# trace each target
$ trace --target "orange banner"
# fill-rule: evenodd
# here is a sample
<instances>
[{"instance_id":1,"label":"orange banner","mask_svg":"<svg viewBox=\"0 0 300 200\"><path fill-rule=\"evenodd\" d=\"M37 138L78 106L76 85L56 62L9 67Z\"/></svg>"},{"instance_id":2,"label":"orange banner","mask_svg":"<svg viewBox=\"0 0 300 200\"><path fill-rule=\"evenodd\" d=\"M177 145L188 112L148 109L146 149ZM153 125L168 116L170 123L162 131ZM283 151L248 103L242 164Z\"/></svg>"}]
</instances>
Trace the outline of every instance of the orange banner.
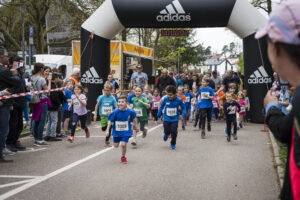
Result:
<instances>
[{"instance_id":1,"label":"orange banner","mask_svg":"<svg viewBox=\"0 0 300 200\"><path fill-rule=\"evenodd\" d=\"M135 45L126 43L122 43L122 51L125 53L127 53L143 57L144 55L144 57L148 57L153 58L154 54L154 53L153 49L148 48Z\"/></svg>"},{"instance_id":2,"label":"orange banner","mask_svg":"<svg viewBox=\"0 0 300 200\"><path fill-rule=\"evenodd\" d=\"M80 66L80 51L81 53L80 46L80 41L78 40L73 40L72 43L72 51L73 59L73 63L74 67L76 65Z\"/></svg>"},{"instance_id":3,"label":"orange banner","mask_svg":"<svg viewBox=\"0 0 300 200\"><path fill-rule=\"evenodd\" d=\"M110 65L113 66L119 66L121 65L120 60L120 42L116 41L111 41L110 44Z\"/></svg>"}]
</instances>

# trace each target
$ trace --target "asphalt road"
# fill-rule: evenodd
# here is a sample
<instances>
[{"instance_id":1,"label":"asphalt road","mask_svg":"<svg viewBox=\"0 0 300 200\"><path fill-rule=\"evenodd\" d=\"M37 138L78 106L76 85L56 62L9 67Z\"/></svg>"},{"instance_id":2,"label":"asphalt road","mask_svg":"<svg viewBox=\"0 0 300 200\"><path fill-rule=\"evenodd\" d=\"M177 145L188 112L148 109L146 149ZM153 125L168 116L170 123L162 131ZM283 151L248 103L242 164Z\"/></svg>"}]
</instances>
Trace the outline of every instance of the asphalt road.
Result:
<instances>
[{"instance_id":1,"label":"asphalt road","mask_svg":"<svg viewBox=\"0 0 300 200\"><path fill-rule=\"evenodd\" d=\"M163 130L161 126L150 125L151 129L146 139L138 137L138 148L133 149L130 144L127 152L128 164L120 164L120 149L104 148L104 134L98 125L92 124L92 138L85 139L82 132L77 134L81 136L76 138L73 144L65 142L52 142L49 146L37 148L32 146L33 142L32 137L23 138L21 142L30 149L12 156L14 163L0 164L0 199L44 200L53 199L110 199L114 200L133 199L143 199L180 200L184 199L223 200L271 200L278 199L279 192L277 176L275 171L269 139L266 133L260 132L262 125L249 124L239 131L237 141L227 142L223 131L225 126L224 122L213 123L212 132L208 134L206 139L201 139L199 130L196 130L190 123L186 131L179 131L176 150L169 150L169 142L163 142L162 137Z\"/></svg>"}]
</instances>

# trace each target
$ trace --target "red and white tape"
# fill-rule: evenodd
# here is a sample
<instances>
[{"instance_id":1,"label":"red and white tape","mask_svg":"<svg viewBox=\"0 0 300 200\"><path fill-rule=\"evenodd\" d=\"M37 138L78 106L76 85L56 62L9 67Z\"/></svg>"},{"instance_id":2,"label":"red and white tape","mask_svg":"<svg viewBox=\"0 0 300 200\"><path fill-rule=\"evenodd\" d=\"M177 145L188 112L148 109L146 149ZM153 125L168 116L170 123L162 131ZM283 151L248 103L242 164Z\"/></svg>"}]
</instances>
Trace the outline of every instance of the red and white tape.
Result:
<instances>
[{"instance_id":1,"label":"red and white tape","mask_svg":"<svg viewBox=\"0 0 300 200\"><path fill-rule=\"evenodd\" d=\"M2 100L14 98L23 97L28 95L37 94L47 93L57 91L61 91L65 89L65 87L61 87L63 88L58 88L49 90L33 91L23 93L15 94L8 95L2 96L0 96L0 100Z\"/></svg>"}]
</instances>

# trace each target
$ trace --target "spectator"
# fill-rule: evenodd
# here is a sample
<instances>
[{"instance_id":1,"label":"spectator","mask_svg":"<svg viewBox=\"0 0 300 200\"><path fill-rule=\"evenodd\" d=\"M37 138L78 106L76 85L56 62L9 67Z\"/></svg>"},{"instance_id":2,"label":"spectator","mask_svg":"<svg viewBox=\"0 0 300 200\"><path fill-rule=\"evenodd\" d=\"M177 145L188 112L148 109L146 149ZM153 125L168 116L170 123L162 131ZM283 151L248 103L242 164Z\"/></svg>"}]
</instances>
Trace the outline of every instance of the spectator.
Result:
<instances>
[{"instance_id":1,"label":"spectator","mask_svg":"<svg viewBox=\"0 0 300 200\"><path fill-rule=\"evenodd\" d=\"M172 71L170 71L169 74L170 77L174 79L172 80L176 83L175 84L176 89L178 87L178 83L176 77Z\"/></svg>"},{"instance_id":2,"label":"spectator","mask_svg":"<svg viewBox=\"0 0 300 200\"><path fill-rule=\"evenodd\" d=\"M9 65L8 59L8 55L6 50L4 47L0 46L0 87L1 95L6 95L10 94L9 90L14 88L18 88L20 84L20 81L14 79L10 70L5 67ZM12 162L12 160L9 160L5 158L3 152L9 130L10 110L10 109L12 105L12 101L10 99L6 100L1 100L0 103L0 162Z\"/></svg>"},{"instance_id":3,"label":"spectator","mask_svg":"<svg viewBox=\"0 0 300 200\"><path fill-rule=\"evenodd\" d=\"M137 65L136 69L137 71L138 72L134 72L131 77L131 81L130 82L131 86L138 86L142 88L144 88L144 86L148 85L148 77L146 73L142 72L143 70L143 69L142 65Z\"/></svg>"},{"instance_id":4,"label":"spectator","mask_svg":"<svg viewBox=\"0 0 300 200\"><path fill-rule=\"evenodd\" d=\"M199 89L200 85L200 81L201 82L199 78L198 74L194 74L193 73L192 78L191 80L188 80L188 83L190 90L194 87L198 87Z\"/></svg>"},{"instance_id":5,"label":"spectator","mask_svg":"<svg viewBox=\"0 0 300 200\"><path fill-rule=\"evenodd\" d=\"M220 76L219 76L217 71L213 71L212 74L211 80L214 81L215 85L215 90L219 90L219 89L221 86L222 81Z\"/></svg>"},{"instance_id":6,"label":"spectator","mask_svg":"<svg viewBox=\"0 0 300 200\"><path fill-rule=\"evenodd\" d=\"M109 74L107 80L110 84L111 83L113 89L119 90L117 89L119 89L119 85L114 79L113 74Z\"/></svg>"},{"instance_id":7,"label":"spectator","mask_svg":"<svg viewBox=\"0 0 300 200\"><path fill-rule=\"evenodd\" d=\"M296 200L300 200L300 118L300 59L299 61L300 53L300 0L289 0L282 3L271 13L267 25L256 33L256 38L267 36L268 52L269 59L274 70L281 77L287 81L296 88L290 113L286 117L282 112L279 106L277 97L273 95L271 91L267 92L264 102L267 116L266 121L274 137L288 146L287 164L286 165L284 182L282 190L280 195L280 199L288 200L292 199Z\"/></svg>"},{"instance_id":8,"label":"spectator","mask_svg":"<svg viewBox=\"0 0 300 200\"><path fill-rule=\"evenodd\" d=\"M217 93L223 90L225 93L228 92L230 82L231 83L235 83L237 87L236 88L235 94L237 94L240 89L239 86L240 88L240 79L234 72L230 70L231 71L228 71L224 77L223 82L222 80L222 84L220 88L217 92Z\"/></svg>"},{"instance_id":9,"label":"spectator","mask_svg":"<svg viewBox=\"0 0 300 200\"><path fill-rule=\"evenodd\" d=\"M74 69L73 67L73 72L71 76L71 77L67 80L72 81L73 85L81 84L80 83L80 69L76 67Z\"/></svg>"},{"instance_id":10,"label":"spectator","mask_svg":"<svg viewBox=\"0 0 300 200\"><path fill-rule=\"evenodd\" d=\"M168 74L168 70L167 69L163 69L161 74L163 74L159 77L158 82L156 86L159 90L161 93L162 95L162 93L167 86L170 85L176 86L176 84L172 77L171 78Z\"/></svg>"}]
</instances>

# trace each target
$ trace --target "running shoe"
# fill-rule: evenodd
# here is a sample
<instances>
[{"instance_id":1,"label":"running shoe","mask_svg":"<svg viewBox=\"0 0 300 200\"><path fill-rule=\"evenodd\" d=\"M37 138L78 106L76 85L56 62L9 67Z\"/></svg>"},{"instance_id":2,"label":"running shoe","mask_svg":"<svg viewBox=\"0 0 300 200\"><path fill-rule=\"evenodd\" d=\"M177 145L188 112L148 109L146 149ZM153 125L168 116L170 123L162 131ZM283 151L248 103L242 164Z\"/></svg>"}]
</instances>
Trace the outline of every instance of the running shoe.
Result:
<instances>
[{"instance_id":1,"label":"running shoe","mask_svg":"<svg viewBox=\"0 0 300 200\"><path fill-rule=\"evenodd\" d=\"M185 126L183 124L182 129L183 130L185 130Z\"/></svg>"},{"instance_id":2,"label":"running shoe","mask_svg":"<svg viewBox=\"0 0 300 200\"><path fill-rule=\"evenodd\" d=\"M163 140L166 142L168 140L168 136L165 134L164 133Z\"/></svg>"},{"instance_id":3,"label":"running shoe","mask_svg":"<svg viewBox=\"0 0 300 200\"><path fill-rule=\"evenodd\" d=\"M172 144L171 143L170 148L171 150L175 150L176 149L176 145Z\"/></svg>"},{"instance_id":4,"label":"running shoe","mask_svg":"<svg viewBox=\"0 0 300 200\"><path fill-rule=\"evenodd\" d=\"M67 141L69 141L71 143L75 142L74 141L74 136L68 136Z\"/></svg>"},{"instance_id":5,"label":"running shoe","mask_svg":"<svg viewBox=\"0 0 300 200\"><path fill-rule=\"evenodd\" d=\"M205 131L203 129L201 133L201 138L204 139L205 139Z\"/></svg>"},{"instance_id":6,"label":"running shoe","mask_svg":"<svg viewBox=\"0 0 300 200\"><path fill-rule=\"evenodd\" d=\"M109 141L105 141L105 147L112 147L112 146Z\"/></svg>"},{"instance_id":7,"label":"running shoe","mask_svg":"<svg viewBox=\"0 0 300 200\"><path fill-rule=\"evenodd\" d=\"M133 139L131 143L133 146L137 146L137 142L136 139Z\"/></svg>"},{"instance_id":8,"label":"running shoe","mask_svg":"<svg viewBox=\"0 0 300 200\"><path fill-rule=\"evenodd\" d=\"M10 150L6 147L5 147L2 152L5 156L12 156L16 154L16 153Z\"/></svg>"},{"instance_id":9,"label":"running shoe","mask_svg":"<svg viewBox=\"0 0 300 200\"><path fill-rule=\"evenodd\" d=\"M230 142L231 140L231 136L229 134L227 137L227 141Z\"/></svg>"},{"instance_id":10,"label":"running shoe","mask_svg":"<svg viewBox=\"0 0 300 200\"><path fill-rule=\"evenodd\" d=\"M209 122L207 125L207 129L209 133L211 130L211 126Z\"/></svg>"},{"instance_id":11,"label":"running shoe","mask_svg":"<svg viewBox=\"0 0 300 200\"><path fill-rule=\"evenodd\" d=\"M233 135L233 139L236 140L238 139L237 134L235 132Z\"/></svg>"},{"instance_id":12,"label":"running shoe","mask_svg":"<svg viewBox=\"0 0 300 200\"><path fill-rule=\"evenodd\" d=\"M74 130L79 131L81 130L81 127L78 127Z\"/></svg>"},{"instance_id":13,"label":"running shoe","mask_svg":"<svg viewBox=\"0 0 300 200\"><path fill-rule=\"evenodd\" d=\"M146 127L143 131L142 136L142 138L145 138L147 135L148 129Z\"/></svg>"},{"instance_id":14,"label":"running shoe","mask_svg":"<svg viewBox=\"0 0 300 200\"><path fill-rule=\"evenodd\" d=\"M124 156L122 156L121 159L121 163L123 164L127 164L127 158Z\"/></svg>"},{"instance_id":15,"label":"running shoe","mask_svg":"<svg viewBox=\"0 0 300 200\"><path fill-rule=\"evenodd\" d=\"M49 144L45 141L43 140L36 140L34 144L37 144L38 146L47 145Z\"/></svg>"},{"instance_id":16,"label":"running shoe","mask_svg":"<svg viewBox=\"0 0 300 200\"><path fill-rule=\"evenodd\" d=\"M90 129L87 127L85 130L86 138L89 138L90 136Z\"/></svg>"}]
</instances>

